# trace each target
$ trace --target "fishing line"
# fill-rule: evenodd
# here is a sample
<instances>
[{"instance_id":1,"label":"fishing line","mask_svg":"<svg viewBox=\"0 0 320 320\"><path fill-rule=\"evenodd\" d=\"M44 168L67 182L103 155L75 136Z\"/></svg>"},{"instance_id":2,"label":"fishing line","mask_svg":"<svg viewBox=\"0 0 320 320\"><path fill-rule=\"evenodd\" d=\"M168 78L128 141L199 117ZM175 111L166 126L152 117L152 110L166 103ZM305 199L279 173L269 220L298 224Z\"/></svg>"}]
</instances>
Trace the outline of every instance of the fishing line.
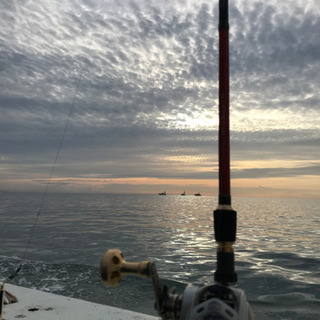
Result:
<instances>
[{"instance_id":1,"label":"fishing line","mask_svg":"<svg viewBox=\"0 0 320 320\"><path fill-rule=\"evenodd\" d=\"M73 97L72 102L64 128L52 166L50 172L48 180L39 206L33 226L23 255L20 263L13 273L6 278L3 282L3 284L17 276L20 271L22 267L30 247L36 228L38 221L43 209L47 196L50 185L51 185L53 176L60 154L67 130L68 130L71 116L74 110L76 98L78 93L83 75L83 69L80 69L79 79ZM99 11L101 11L104 0L100 0Z\"/></svg>"},{"instance_id":2,"label":"fishing line","mask_svg":"<svg viewBox=\"0 0 320 320\"><path fill-rule=\"evenodd\" d=\"M47 183L44 191L42 197L36 216L25 250L20 263L13 273L6 278L3 282L3 284L7 282L17 276L21 269L25 260L28 251L29 251L32 240L33 239L37 224L38 224L38 220L42 212L47 196L49 188L52 182L53 175L57 164L65 137L67 131L69 126L71 116L74 110L75 102L79 89L83 73L81 71L78 81L75 92L73 97L71 106L69 110L65 126L61 136L57 151L52 165Z\"/></svg>"}]
</instances>

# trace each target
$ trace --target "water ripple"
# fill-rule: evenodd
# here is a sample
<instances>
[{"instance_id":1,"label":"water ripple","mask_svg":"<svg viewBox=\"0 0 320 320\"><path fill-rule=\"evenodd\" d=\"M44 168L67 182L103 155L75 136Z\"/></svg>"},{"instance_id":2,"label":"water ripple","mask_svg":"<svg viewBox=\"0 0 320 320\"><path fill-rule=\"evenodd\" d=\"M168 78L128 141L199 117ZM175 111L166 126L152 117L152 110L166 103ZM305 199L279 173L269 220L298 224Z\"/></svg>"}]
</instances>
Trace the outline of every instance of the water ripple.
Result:
<instances>
[{"instance_id":1,"label":"water ripple","mask_svg":"<svg viewBox=\"0 0 320 320\"><path fill-rule=\"evenodd\" d=\"M127 261L149 260L156 262L159 273L162 278L180 288L193 281L212 282L216 263L216 245L214 240L212 211L217 207L216 199L212 197L173 196L93 195L49 195L39 219L27 256L27 264L22 276L17 280L19 285L38 286L45 290L84 298L86 295L95 301L115 305L119 304L121 294L125 296L126 306L134 310L141 311L135 291L145 298L139 302L143 308L153 313L153 295L150 283L126 278L118 291L110 291L102 286L98 274L98 266L105 249L117 247L122 250ZM236 266L240 287L244 289L256 312L260 319L314 319L315 310L319 313L320 283L319 211L320 201L316 199L257 199L235 198L233 206L238 211L238 229L236 246ZM41 199L38 194L2 194L0 206L1 243L6 244L0 247L0 265L3 278L12 269L17 261L23 255ZM150 302L150 308L146 306L146 301ZM143 289L149 296L142 294Z\"/></svg>"}]
</instances>

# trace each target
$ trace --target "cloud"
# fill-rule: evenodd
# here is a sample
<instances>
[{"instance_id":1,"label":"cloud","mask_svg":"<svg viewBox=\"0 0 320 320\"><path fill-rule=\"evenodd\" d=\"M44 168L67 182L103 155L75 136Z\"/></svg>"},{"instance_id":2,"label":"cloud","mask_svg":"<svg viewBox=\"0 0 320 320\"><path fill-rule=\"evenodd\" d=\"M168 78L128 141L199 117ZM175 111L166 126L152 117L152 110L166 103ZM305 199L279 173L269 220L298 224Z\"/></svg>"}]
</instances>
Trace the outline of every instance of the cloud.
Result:
<instances>
[{"instance_id":1,"label":"cloud","mask_svg":"<svg viewBox=\"0 0 320 320\"><path fill-rule=\"evenodd\" d=\"M303 176L314 175L314 171L315 172L319 171L320 167L319 165L314 165L312 166L292 168L261 168L247 169L237 170L233 171L232 176L234 179L244 178L248 179L253 178L261 178L288 177Z\"/></svg>"},{"instance_id":2,"label":"cloud","mask_svg":"<svg viewBox=\"0 0 320 320\"><path fill-rule=\"evenodd\" d=\"M132 177L203 179L216 179L217 168L218 80L218 18L217 3L192 1L171 3L152 1L67 1L63 6L56 0L1 2L0 59L1 160L6 178L13 174L31 178L45 174L60 148L56 174L68 178L92 175L116 178ZM248 2L238 0L230 3L231 144L233 161L299 159L306 162L304 166L283 168L237 168L233 175L234 179L276 176L319 175L318 166L309 164L319 158L320 127L319 123L320 43L320 11L315 1L281 3L256 1Z\"/></svg>"}]
</instances>

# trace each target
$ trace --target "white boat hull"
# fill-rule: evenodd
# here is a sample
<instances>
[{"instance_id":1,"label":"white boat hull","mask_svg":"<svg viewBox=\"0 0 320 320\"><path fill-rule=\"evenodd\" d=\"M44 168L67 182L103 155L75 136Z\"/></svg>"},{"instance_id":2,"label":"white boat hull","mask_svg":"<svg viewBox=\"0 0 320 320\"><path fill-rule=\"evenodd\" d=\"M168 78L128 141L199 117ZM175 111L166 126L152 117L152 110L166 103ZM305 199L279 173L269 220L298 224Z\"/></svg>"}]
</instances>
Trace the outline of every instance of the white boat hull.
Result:
<instances>
[{"instance_id":1,"label":"white boat hull","mask_svg":"<svg viewBox=\"0 0 320 320\"><path fill-rule=\"evenodd\" d=\"M20 318L26 320L59 320L73 319L82 320L80 319L86 320L90 319L95 320L101 319L116 320L155 320L160 318L152 316L113 307L85 301L77 299L61 296L54 294L8 284L4 288L17 297L18 302L12 304L4 305L3 310L3 320L19 319Z\"/></svg>"}]
</instances>

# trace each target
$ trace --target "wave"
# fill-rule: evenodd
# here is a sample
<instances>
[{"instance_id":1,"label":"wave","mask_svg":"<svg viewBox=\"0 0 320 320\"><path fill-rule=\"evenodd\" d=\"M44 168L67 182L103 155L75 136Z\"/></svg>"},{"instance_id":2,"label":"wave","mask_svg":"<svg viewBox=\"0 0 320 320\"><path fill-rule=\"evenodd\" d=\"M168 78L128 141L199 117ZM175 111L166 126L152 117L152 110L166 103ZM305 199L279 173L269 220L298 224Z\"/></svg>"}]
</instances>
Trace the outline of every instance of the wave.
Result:
<instances>
[{"instance_id":1,"label":"wave","mask_svg":"<svg viewBox=\"0 0 320 320\"><path fill-rule=\"evenodd\" d=\"M69 263L65 264L26 260L18 276L14 278L12 283L17 285L93 302L127 309L152 315L156 315L154 308L154 294L151 280L134 277L125 277L115 289L104 286L100 278L98 266ZM239 287L245 291L256 315L257 319L264 320L273 319L301 319L308 320L315 319L315 315L320 313L320 301L316 296L320 289L319 286L314 285L314 292L309 292L310 286L297 283L294 287L294 292L289 292L293 287L291 280L278 274L256 272L242 264L239 271ZM21 263L21 259L17 257L0 256L0 265L2 277L7 277L14 268ZM183 293L187 282L183 282L178 279L171 278L160 280L170 288L176 288L176 293ZM280 256L263 253L258 255L260 259L268 257L271 261L281 258ZM284 262L290 258L297 259L295 254L282 257ZM297 264L292 262L289 266L297 268ZM211 277L204 278L205 282L210 282ZM310 262L309 266L314 266L313 261L305 260ZM278 292L281 287L282 294Z\"/></svg>"}]
</instances>

